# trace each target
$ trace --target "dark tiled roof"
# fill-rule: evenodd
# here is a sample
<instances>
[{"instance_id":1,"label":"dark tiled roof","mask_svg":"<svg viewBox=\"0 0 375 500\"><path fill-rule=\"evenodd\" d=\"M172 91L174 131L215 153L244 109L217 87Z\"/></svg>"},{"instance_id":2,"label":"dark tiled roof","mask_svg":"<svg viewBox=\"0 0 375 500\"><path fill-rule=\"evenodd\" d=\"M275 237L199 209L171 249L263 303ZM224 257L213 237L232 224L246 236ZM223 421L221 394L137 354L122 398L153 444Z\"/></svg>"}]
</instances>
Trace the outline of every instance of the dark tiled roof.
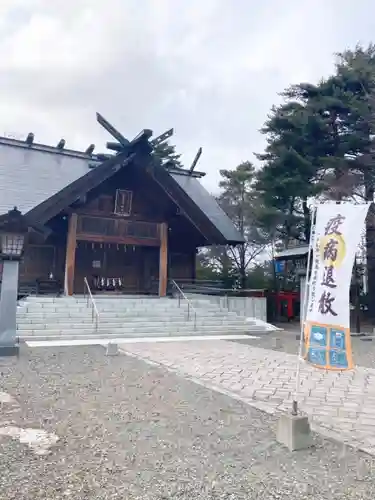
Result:
<instances>
[{"instance_id":1,"label":"dark tiled roof","mask_svg":"<svg viewBox=\"0 0 375 500\"><path fill-rule=\"evenodd\" d=\"M22 145L21 141L8 140L0 138L0 214L7 212L15 206L24 214L87 173L92 159L87 155L69 150L60 152L55 148Z\"/></svg>"},{"instance_id":2,"label":"dark tiled roof","mask_svg":"<svg viewBox=\"0 0 375 500\"><path fill-rule=\"evenodd\" d=\"M206 216L210 221L220 232L225 240L234 243L243 243L244 240L227 215L221 208L213 197L207 191L202 185L197 178L181 173L175 171L170 173L171 176L180 187L195 204Z\"/></svg>"}]
</instances>

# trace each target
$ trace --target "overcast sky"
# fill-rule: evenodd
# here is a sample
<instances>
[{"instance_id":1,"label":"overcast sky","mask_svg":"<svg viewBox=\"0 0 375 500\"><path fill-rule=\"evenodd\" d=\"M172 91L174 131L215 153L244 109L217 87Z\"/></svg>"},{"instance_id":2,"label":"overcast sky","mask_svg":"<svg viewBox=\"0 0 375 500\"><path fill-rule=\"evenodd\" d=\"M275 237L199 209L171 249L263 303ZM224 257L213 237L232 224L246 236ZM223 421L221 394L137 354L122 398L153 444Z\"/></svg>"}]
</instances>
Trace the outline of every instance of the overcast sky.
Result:
<instances>
[{"instance_id":1,"label":"overcast sky","mask_svg":"<svg viewBox=\"0 0 375 500\"><path fill-rule=\"evenodd\" d=\"M253 152L261 152L264 146L263 139L258 131L264 122L271 105L278 102L278 93L290 83L316 80L333 70L333 52L354 47L357 42L366 44L375 38L375 3L370 0L289 0L285 2L277 0L59 0L0 0L0 134L11 134L22 137L32 130L38 141L55 145L62 136L70 148L84 149L93 141L102 152L105 141L110 139L95 121L95 112L99 111L130 139L144 128L151 128L156 135L171 127L175 129L174 140L186 166L190 164L199 146L204 148L198 168L207 172L204 184L212 191L216 190L219 168L232 168L242 161L253 159Z\"/></svg>"}]
</instances>

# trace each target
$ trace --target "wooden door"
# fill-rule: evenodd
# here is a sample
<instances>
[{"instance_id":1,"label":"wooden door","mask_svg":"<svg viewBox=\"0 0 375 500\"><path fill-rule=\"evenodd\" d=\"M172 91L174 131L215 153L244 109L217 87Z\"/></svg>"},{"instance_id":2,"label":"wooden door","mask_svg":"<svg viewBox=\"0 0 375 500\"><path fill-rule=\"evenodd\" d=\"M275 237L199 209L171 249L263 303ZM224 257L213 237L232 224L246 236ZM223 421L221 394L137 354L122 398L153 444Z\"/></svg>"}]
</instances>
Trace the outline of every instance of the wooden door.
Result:
<instances>
[{"instance_id":1,"label":"wooden door","mask_svg":"<svg viewBox=\"0 0 375 500\"><path fill-rule=\"evenodd\" d=\"M100 245L99 243L79 242L76 252L74 293L83 293L84 289L84 278L86 277L93 291L95 291L96 287L95 283L99 277L108 280L115 279L117 284L121 279L121 287L116 286L116 290L111 291L107 290L101 290L101 293L123 292L126 293L138 293L141 289L141 264L142 260L141 255L141 251L142 247L125 245L105 244Z\"/></svg>"},{"instance_id":2,"label":"wooden door","mask_svg":"<svg viewBox=\"0 0 375 500\"><path fill-rule=\"evenodd\" d=\"M141 284L142 290L146 293L157 293L158 289L159 267L159 247L142 247L141 266L141 275L142 279Z\"/></svg>"},{"instance_id":3,"label":"wooden door","mask_svg":"<svg viewBox=\"0 0 375 500\"><path fill-rule=\"evenodd\" d=\"M104 248L101 248L100 245L93 245L87 242L79 242L76 250L75 267L74 293L81 294L84 292L84 278L86 277L89 283L90 287L94 289L94 282L97 276L105 275L105 253Z\"/></svg>"},{"instance_id":4,"label":"wooden door","mask_svg":"<svg viewBox=\"0 0 375 500\"><path fill-rule=\"evenodd\" d=\"M120 278L122 283L122 291L125 293L136 293L139 291L140 283L140 273L139 269L140 259L140 253L141 247L125 245L111 245L105 249L105 267L106 277L111 278Z\"/></svg>"}]
</instances>

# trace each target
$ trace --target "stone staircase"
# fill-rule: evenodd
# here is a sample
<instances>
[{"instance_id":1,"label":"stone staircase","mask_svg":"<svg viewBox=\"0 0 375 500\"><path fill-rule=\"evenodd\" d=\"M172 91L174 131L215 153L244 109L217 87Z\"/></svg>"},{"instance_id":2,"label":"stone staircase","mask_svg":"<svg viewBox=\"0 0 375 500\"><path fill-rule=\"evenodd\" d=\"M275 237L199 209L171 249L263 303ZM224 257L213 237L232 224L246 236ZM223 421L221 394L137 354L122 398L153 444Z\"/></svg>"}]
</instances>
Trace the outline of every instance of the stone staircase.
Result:
<instances>
[{"instance_id":1,"label":"stone staircase","mask_svg":"<svg viewBox=\"0 0 375 500\"><path fill-rule=\"evenodd\" d=\"M106 338L157 337L197 335L213 335L244 334L255 335L267 333L266 323L248 320L234 312L230 312L207 300L201 299L188 302L184 299L135 296L114 296L96 295L95 301L99 316L98 326L96 330L91 308L84 297L29 297L20 303L17 314L17 324L18 334L21 340L54 340L61 339L70 340L89 339L95 337Z\"/></svg>"}]
</instances>

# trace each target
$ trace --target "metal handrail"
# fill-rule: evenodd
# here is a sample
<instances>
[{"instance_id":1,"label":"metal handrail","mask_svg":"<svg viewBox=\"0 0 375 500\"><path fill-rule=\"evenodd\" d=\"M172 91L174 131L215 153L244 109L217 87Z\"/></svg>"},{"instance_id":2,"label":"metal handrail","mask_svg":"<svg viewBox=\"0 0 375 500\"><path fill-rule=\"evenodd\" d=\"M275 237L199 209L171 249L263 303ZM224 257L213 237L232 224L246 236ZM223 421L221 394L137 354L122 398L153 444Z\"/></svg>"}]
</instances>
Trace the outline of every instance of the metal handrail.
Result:
<instances>
[{"instance_id":1,"label":"metal handrail","mask_svg":"<svg viewBox=\"0 0 375 500\"><path fill-rule=\"evenodd\" d=\"M88 294L87 295L87 306L88 308L91 304L92 322L96 321L95 322L95 331L99 330L98 329L99 321L99 313L94 299L87 279L88 278L84 277L84 282L85 286L84 291L84 296L87 289Z\"/></svg>"},{"instance_id":2,"label":"metal handrail","mask_svg":"<svg viewBox=\"0 0 375 500\"><path fill-rule=\"evenodd\" d=\"M187 302L188 306L187 318L190 322L191 312L193 313L194 321L194 330L196 330L197 313L191 302L187 297L182 290L178 285L175 280L171 280L171 283L174 288L178 291L178 305L180 308L181 302L181 297Z\"/></svg>"}]
</instances>

